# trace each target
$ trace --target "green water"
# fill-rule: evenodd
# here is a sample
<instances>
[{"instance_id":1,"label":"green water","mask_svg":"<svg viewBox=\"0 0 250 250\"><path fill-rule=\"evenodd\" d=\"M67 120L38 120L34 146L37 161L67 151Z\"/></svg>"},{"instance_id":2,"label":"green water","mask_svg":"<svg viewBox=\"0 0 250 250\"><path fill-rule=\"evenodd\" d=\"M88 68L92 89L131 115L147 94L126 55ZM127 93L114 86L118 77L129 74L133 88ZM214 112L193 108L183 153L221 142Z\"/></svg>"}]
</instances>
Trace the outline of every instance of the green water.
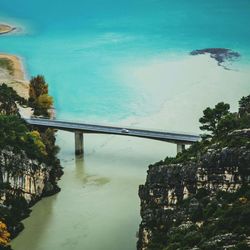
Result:
<instances>
[{"instance_id":1,"label":"green water","mask_svg":"<svg viewBox=\"0 0 250 250\"><path fill-rule=\"evenodd\" d=\"M73 0L69 1L29 0L0 0L0 22L9 22L22 30L13 35L1 36L0 43L1 51L22 56L28 75L44 74L55 102L57 117L92 122L111 122L120 125L124 118L128 120L125 124L147 128L190 132L198 131L198 120L206 106L212 106L221 100L230 103L235 111L240 96L250 94L249 41L250 43L249 14L250 1L246 0L214 0L210 1L190 0L129 0L125 1L101 0ZM175 145L152 141L112 136L90 135L85 137L85 154L84 161L75 161L73 134L59 132L57 142L61 148L60 158L65 172L59 184L62 189L57 195L41 200L33 209L31 216L24 221L25 229L13 242L13 249L18 250L100 250L131 250L136 248L136 232L140 223L138 190L138 186L145 182L147 165L175 153ZM187 56L191 50L213 47L230 48L241 53L238 67L228 72L207 58Z\"/></svg>"},{"instance_id":2,"label":"green water","mask_svg":"<svg viewBox=\"0 0 250 250\"><path fill-rule=\"evenodd\" d=\"M138 139L117 138L114 136L96 136L94 135L86 136L85 140L86 150L84 159L75 159L73 152L73 135L69 133L61 133L58 142L62 147L61 157L65 172L59 184L62 189L60 193L49 198L45 198L34 206L33 211L30 217L24 221L25 229L13 242L13 248L17 250L25 250L29 249L36 250L79 250L83 249L92 250L114 250L119 249L126 250L135 249L136 245L136 234L140 222L139 209L138 185L145 182L147 165L161 158L164 154L165 148L154 156L150 155L150 149L152 145L159 149L166 144L159 142L148 142Z\"/></svg>"}]
</instances>

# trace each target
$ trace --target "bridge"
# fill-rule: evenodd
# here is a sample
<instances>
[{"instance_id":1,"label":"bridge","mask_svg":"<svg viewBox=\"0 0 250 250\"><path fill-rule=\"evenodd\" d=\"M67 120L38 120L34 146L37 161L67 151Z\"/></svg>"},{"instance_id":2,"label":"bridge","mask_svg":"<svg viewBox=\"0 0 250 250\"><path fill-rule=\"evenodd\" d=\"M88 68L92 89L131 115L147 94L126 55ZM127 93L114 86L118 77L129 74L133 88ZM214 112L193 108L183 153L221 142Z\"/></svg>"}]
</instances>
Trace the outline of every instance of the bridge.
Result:
<instances>
[{"instance_id":1,"label":"bridge","mask_svg":"<svg viewBox=\"0 0 250 250\"><path fill-rule=\"evenodd\" d=\"M158 131L140 129L124 127L108 126L103 125L91 124L80 123L58 120L47 119L37 118L26 118L25 120L28 124L39 127L51 128L61 130L73 132L75 133L75 155L83 155L84 150L83 145L83 133L115 134L114 135L130 136L144 138L173 143L177 145L177 153L181 152L185 149L185 145L189 145L195 142L200 140L200 136L191 134L177 133Z\"/></svg>"}]
</instances>

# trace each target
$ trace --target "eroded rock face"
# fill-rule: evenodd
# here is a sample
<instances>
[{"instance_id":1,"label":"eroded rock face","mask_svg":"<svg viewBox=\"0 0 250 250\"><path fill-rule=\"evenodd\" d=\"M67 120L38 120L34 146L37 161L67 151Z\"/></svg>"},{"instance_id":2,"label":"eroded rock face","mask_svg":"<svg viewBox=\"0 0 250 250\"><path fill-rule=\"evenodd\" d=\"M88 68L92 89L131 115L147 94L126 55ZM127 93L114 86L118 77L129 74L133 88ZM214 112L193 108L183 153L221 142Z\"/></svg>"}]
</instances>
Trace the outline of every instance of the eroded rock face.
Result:
<instances>
[{"instance_id":1,"label":"eroded rock face","mask_svg":"<svg viewBox=\"0 0 250 250\"><path fill-rule=\"evenodd\" d=\"M141 200L141 214L142 220L139 230L139 237L137 249L163 249L163 246L168 246L167 236L173 229L184 230L192 226L201 226L204 222L202 218L204 215L204 210L206 206L221 206L220 201L217 201L215 197L219 190L231 193L236 192L244 183L248 185L250 178L250 149L244 147L236 148L229 148L211 149L205 154L198 158L198 160L180 164L163 165L155 166L153 165L149 167L146 183L139 187L139 196ZM220 241L222 245L226 245L235 244L235 235L231 234L225 234L217 237L216 239L211 238L206 244L215 244L214 241ZM207 203L203 203L195 196L201 190L206 193ZM242 131L234 132L233 136L243 136L250 139L250 135L249 131ZM177 205L185 203L186 198L188 201L188 205ZM206 249L204 248L193 248L196 249Z\"/></svg>"},{"instance_id":2,"label":"eroded rock face","mask_svg":"<svg viewBox=\"0 0 250 250\"><path fill-rule=\"evenodd\" d=\"M61 190L57 185L58 180L62 174L62 171L60 165L56 166L50 166L37 160L29 158L24 151L14 152L12 147L6 145L6 148L0 151L0 209L1 215L9 221L8 228L11 233L11 237L13 238L24 228L22 223L20 221L28 216L30 212L29 207L44 196L52 195Z\"/></svg>"},{"instance_id":3,"label":"eroded rock face","mask_svg":"<svg viewBox=\"0 0 250 250\"><path fill-rule=\"evenodd\" d=\"M142 221L140 227L139 234L138 249L148 249L148 245L152 242L155 234L160 235L164 235L168 230L172 223L177 218L175 217L184 215L179 213L173 214L171 211L175 208L177 201L184 200L182 199L190 193L196 192L197 186L197 165L192 162L186 165L178 164L156 166L158 167L151 166L149 167L147 179L145 185L141 185L139 188L139 196L141 200L141 213Z\"/></svg>"},{"instance_id":4,"label":"eroded rock face","mask_svg":"<svg viewBox=\"0 0 250 250\"><path fill-rule=\"evenodd\" d=\"M209 185L216 190L223 187L227 190L232 189L232 191L238 186L245 182L249 181L250 169L250 150L244 147L239 148L224 148L220 150L214 150L208 153L202 157L200 165L202 172L203 170L207 179L206 181L201 180L201 183L206 186Z\"/></svg>"},{"instance_id":5,"label":"eroded rock face","mask_svg":"<svg viewBox=\"0 0 250 250\"><path fill-rule=\"evenodd\" d=\"M10 146L5 149L0 151L0 181L3 183L9 183L13 189L17 189L22 192L24 197L27 201L29 203L40 198L49 188L49 193L58 188L54 185L50 182L50 174L54 166L49 166L44 163L41 163L36 160L33 160L27 157L26 152L22 151L18 153L14 153ZM54 180L55 183L58 180ZM59 178L60 176L54 177ZM46 187L49 186L50 188Z\"/></svg>"}]
</instances>

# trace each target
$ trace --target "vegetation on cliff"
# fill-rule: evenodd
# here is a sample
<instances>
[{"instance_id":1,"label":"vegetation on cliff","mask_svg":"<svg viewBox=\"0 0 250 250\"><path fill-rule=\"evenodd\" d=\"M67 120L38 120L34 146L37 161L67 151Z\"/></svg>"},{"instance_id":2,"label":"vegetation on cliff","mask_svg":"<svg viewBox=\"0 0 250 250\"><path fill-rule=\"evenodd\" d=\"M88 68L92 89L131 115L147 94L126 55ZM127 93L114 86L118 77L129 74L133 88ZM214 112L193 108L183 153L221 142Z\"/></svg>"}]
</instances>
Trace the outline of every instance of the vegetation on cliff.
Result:
<instances>
[{"instance_id":1,"label":"vegetation on cliff","mask_svg":"<svg viewBox=\"0 0 250 250\"><path fill-rule=\"evenodd\" d=\"M5 69L11 74L9 75L13 75L14 73L14 71L13 62L7 58L0 58L0 68Z\"/></svg>"},{"instance_id":2,"label":"vegetation on cliff","mask_svg":"<svg viewBox=\"0 0 250 250\"><path fill-rule=\"evenodd\" d=\"M139 193L141 200L141 212L142 220L139 233L138 249L162 249L166 250L189 249L197 250L224 249L250 249L250 140L250 96L242 98L239 103L239 110L236 114L230 112L230 105L223 103L218 103L215 107L204 110L200 128L206 132L202 135L202 141L196 143L182 153L173 158L169 157L162 161L150 166L146 183L140 186Z\"/></svg>"},{"instance_id":3,"label":"vegetation on cliff","mask_svg":"<svg viewBox=\"0 0 250 250\"><path fill-rule=\"evenodd\" d=\"M32 78L30 82L29 97L29 103L30 107L32 107L34 111L34 115L39 116L49 117L50 115L49 111L52 107L53 103L53 101L52 97L48 95L48 85L45 80L43 76L39 75L37 76Z\"/></svg>"},{"instance_id":4,"label":"vegetation on cliff","mask_svg":"<svg viewBox=\"0 0 250 250\"><path fill-rule=\"evenodd\" d=\"M49 129L41 129L34 127L28 126L21 117L18 110L18 106L27 105L28 101L21 97L11 88L4 84L0 85L0 226L3 225L0 229L0 249L8 249L9 238L13 238L24 228L20 221L29 215L30 211L29 207L33 205L38 200L43 196L54 194L60 190L56 183L62 174L62 171L59 160L56 156L59 150L55 143L55 134L53 130ZM49 116L49 109L52 104L48 106L46 102L40 102L39 97L45 93L38 95L36 90L36 96L29 102L34 104L34 111L41 115ZM37 87L37 80L42 77L32 78L30 85L32 89ZM48 90L46 90L47 97L52 103L52 98L48 96ZM48 89L45 81L39 85L43 85Z\"/></svg>"},{"instance_id":5,"label":"vegetation on cliff","mask_svg":"<svg viewBox=\"0 0 250 250\"><path fill-rule=\"evenodd\" d=\"M203 116L199 120L201 124L200 129L207 132L201 135L203 140L194 144L187 150L182 153L177 155L177 157L168 157L160 163L177 163L189 161L192 159L197 159L197 155L203 154L207 152L209 147L218 147L216 148L239 146L246 146L248 147L250 143L248 139L244 138L236 138L232 131L246 129L250 127L250 95L242 98L239 102L239 111L236 113L230 113L230 105L222 102L217 104L214 108L206 108L203 112Z\"/></svg>"},{"instance_id":6,"label":"vegetation on cliff","mask_svg":"<svg viewBox=\"0 0 250 250\"><path fill-rule=\"evenodd\" d=\"M0 249L10 249L10 246L9 248L8 244L10 241L10 233L8 232L6 224L1 221L0 222Z\"/></svg>"}]
</instances>

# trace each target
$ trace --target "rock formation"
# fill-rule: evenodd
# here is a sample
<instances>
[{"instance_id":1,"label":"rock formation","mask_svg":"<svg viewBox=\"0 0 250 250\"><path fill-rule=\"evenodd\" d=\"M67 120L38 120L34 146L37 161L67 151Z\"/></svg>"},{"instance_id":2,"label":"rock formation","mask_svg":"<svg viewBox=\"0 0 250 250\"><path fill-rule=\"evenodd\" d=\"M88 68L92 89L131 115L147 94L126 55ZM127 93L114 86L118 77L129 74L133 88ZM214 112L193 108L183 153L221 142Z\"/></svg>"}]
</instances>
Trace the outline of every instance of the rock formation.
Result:
<instances>
[{"instance_id":1,"label":"rock formation","mask_svg":"<svg viewBox=\"0 0 250 250\"><path fill-rule=\"evenodd\" d=\"M237 129L230 132L225 136L208 141L204 144L195 150L196 154L188 158L180 157L165 160L150 166L145 184L139 187L139 196L141 200L141 214L142 220L139 229L137 248L139 250L144 250L161 249L165 250L190 249L194 250L223 249L250 249L250 133L250 129ZM249 113L246 113L245 118L249 117Z\"/></svg>"}]
</instances>

